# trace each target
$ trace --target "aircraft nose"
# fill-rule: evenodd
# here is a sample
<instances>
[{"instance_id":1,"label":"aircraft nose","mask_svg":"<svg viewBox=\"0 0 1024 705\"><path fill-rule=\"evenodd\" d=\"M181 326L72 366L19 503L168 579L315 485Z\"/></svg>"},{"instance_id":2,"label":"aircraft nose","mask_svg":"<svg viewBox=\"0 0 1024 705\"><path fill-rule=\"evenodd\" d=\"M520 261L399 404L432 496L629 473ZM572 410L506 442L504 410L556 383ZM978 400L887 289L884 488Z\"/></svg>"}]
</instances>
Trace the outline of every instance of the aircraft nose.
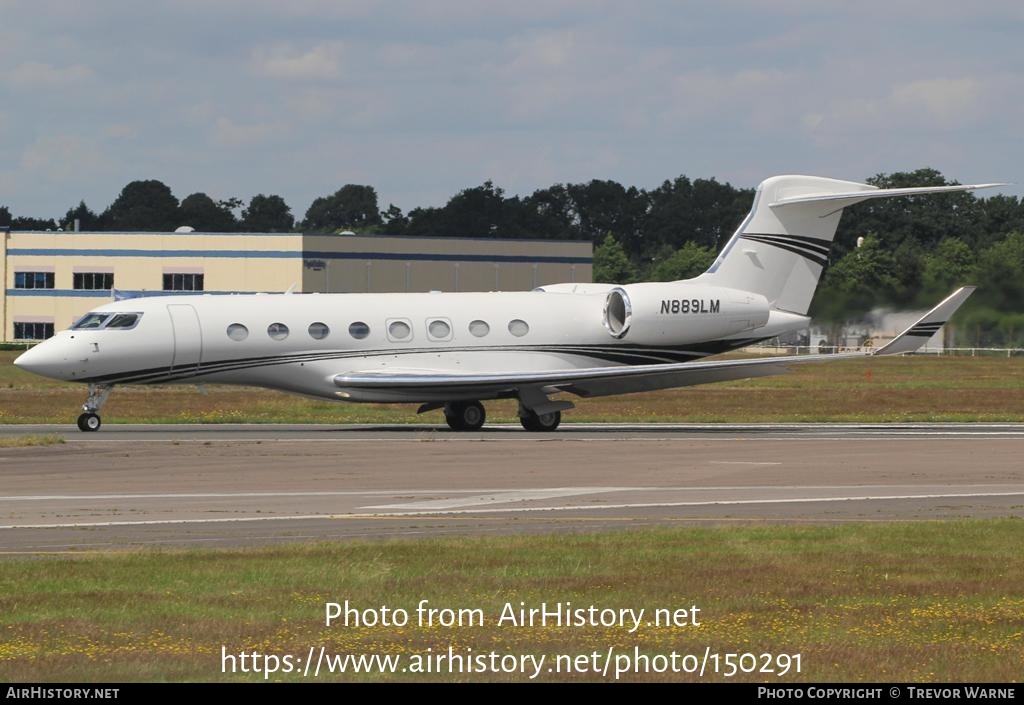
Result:
<instances>
[{"instance_id":1,"label":"aircraft nose","mask_svg":"<svg viewBox=\"0 0 1024 705\"><path fill-rule=\"evenodd\" d=\"M14 360L14 365L22 369L41 375L58 379L65 379L66 357L59 345L52 344L52 341L46 341L31 348Z\"/></svg>"}]
</instances>

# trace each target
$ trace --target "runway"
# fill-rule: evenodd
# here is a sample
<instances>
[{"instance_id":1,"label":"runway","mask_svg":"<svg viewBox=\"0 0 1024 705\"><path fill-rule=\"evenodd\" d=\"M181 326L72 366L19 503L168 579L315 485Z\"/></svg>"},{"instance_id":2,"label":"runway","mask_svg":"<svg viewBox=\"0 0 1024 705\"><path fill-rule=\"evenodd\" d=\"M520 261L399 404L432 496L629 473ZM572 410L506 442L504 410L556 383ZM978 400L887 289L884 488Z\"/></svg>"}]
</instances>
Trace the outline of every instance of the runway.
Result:
<instances>
[{"instance_id":1,"label":"runway","mask_svg":"<svg viewBox=\"0 0 1024 705\"><path fill-rule=\"evenodd\" d=\"M456 433L434 426L397 427L228 425L106 426L99 433L83 434L72 426L0 426L0 438L56 432L67 440L63 445L0 449L0 550L3 554L103 550L144 546L235 546L289 541L588 530L697 523L866 521L1024 515L1024 424L865 425L861 424L655 425L568 424L554 434L531 434L511 426L490 426L477 433Z\"/></svg>"}]
</instances>

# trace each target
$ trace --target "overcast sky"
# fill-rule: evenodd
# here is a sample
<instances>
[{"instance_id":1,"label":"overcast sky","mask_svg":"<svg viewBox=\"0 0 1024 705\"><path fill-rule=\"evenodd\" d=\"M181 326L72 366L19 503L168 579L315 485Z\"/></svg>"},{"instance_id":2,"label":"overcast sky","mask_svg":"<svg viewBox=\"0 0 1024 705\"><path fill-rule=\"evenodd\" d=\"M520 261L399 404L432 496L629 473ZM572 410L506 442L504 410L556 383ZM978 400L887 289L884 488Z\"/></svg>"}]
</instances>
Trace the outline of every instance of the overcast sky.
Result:
<instances>
[{"instance_id":1,"label":"overcast sky","mask_svg":"<svg viewBox=\"0 0 1024 705\"><path fill-rule=\"evenodd\" d=\"M105 208L131 179L161 179L180 197L202 190L215 198L280 193L300 218L312 200L350 182L375 186L382 206L441 205L458 190L492 180L511 194L600 177L649 188L675 176L714 177L746 188L775 173L805 173L859 180L874 174L930 166L961 182L993 181L1024 182L1024 4L1019 0L939 1L720 0L716 2L559 0L473 1L213 0L66 2L0 0L0 202L18 216L57 217L83 198L95 211Z\"/></svg>"}]
</instances>

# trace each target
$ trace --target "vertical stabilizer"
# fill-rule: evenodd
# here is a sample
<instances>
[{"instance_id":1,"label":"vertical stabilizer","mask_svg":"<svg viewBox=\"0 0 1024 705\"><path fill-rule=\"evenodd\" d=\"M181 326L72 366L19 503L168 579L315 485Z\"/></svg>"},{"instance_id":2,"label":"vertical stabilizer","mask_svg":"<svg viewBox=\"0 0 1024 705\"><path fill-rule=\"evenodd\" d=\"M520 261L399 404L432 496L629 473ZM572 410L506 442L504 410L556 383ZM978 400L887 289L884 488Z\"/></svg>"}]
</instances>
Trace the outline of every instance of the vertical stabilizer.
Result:
<instances>
[{"instance_id":1,"label":"vertical stabilizer","mask_svg":"<svg viewBox=\"0 0 1024 705\"><path fill-rule=\"evenodd\" d=\"M773 308L798 314L806 314L828 258L843 208L868 199L963 191L999 185L992 184L890 189L880 189L872 185L810 176L786 175L768 178L758 186L751 211L706 273L697 278L701 282L753 292L766 296Z\"/></svg>"}]
</instances>

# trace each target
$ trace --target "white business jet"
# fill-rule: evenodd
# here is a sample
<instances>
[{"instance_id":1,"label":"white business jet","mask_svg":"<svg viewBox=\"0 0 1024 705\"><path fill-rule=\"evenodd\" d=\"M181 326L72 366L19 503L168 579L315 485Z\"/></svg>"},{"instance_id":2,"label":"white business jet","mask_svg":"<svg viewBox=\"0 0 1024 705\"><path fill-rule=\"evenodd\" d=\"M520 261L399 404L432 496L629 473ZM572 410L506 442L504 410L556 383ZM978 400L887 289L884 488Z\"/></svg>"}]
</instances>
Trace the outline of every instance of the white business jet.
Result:
<instances>
[{"instance_id":1,"label":"white business jet","mask_svg":"<svg viewBox=\"0 0 1024 705\"><path fill-rule=\"evenodd\" d=\"M485 422L482 400L516 398L522 426L531 431L553 431L573 402L551 397L562 392L587 397L644 391L779 374L793 365L844 359L852 355L814 355L707 361L697 360L809 326L808 309L822 273L843 208L869 199L974 190L1000 184L881 189L870 185L809 176L775 176L758 185L752 209L707 272L691 280L629 284L556 284L529 292L326 294L249 294L138 298L108 303L89 312L72 326L24 353L14 363L20 367L56 379L87 383L90 390L77 424L82 431L96 431L101 425L99 410L117 384L212 383L260 386L337 401L420 403L420 412L442 408L448 425L455 430L478 430ZM958 290L874 355L913 352L938 330L974 290L967 286Z\"/></svg>"}]
</instances>

